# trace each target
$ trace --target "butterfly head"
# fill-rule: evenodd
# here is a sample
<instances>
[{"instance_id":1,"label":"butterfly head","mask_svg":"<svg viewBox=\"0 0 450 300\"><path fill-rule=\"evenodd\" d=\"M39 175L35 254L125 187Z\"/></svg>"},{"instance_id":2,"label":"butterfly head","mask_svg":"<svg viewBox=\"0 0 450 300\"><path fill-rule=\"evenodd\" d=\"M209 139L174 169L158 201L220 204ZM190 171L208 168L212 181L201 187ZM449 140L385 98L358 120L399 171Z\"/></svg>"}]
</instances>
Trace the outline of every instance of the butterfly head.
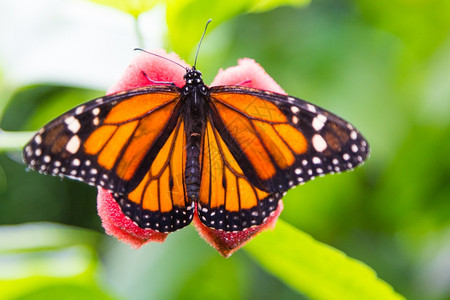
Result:
<instances>
[{"instance_id":1,"label":"butterfly head","mask_svg":"<svg viewBox=\"0 0 450 300\"><path fill-rule=\"evenodd\" d=\"M186 83L184 87L183 88L183 92L185 95L194 92L198 92L197 91L204 95L207 95L208 91L208 89L204 83L202 79L202 73L194 68L193 66L193 68L187 70L184 76L184 79Z\"/></svg>"},{"instance_id":2,"label":"butterfly head","mask_svg":"<svg viewBox=\"0 0 450 300\"><path fill-rule=\"evenodd\" d=\"M199 71L195 69L195 67L190 68L192 69L187 69L187 70L184 76L184 80L185 80L187 85L193 85L202 83L202 73Z\"/></svg>"}]
</instances>

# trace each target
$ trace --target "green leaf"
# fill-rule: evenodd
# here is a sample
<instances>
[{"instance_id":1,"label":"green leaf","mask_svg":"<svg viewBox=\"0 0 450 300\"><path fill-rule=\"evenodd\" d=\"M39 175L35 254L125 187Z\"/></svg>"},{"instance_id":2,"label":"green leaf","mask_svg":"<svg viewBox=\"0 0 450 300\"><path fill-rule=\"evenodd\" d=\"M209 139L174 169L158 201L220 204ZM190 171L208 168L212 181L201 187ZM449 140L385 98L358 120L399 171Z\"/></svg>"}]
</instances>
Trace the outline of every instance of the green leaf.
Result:
<instances>
[{"instance_id":1,"label":"green leaf","mask_svg":"<svg viewBox=\"0 0 450 300\"><path fill-rule=\"evenodd\" d=\"M87 300L108 300L117 299L107 294L99 288L95 286L82 285L69 283L59 283L57 284L50 284L47 286L41 287L19 297L22 300L40 300L55 299L76 300L80 299Z\"/></svg>"},{"instance_id":2,"label":"green leaf","mask_svg":"<svg viewBox=\"0 0 450 300\"><path fill-rule=\"evenodd\" d=\"M155 0L129 0L125 1L121 0L90 0L93 2L103 5L110 6L127 13L131 15L136 18L142 13L147 11L154 7L159 1Z\"/></svg>"},{"instance_id":3,"label":"green leaf","mask_svg":"<svg viewBox=\"0 0 450 300\"><path fill-rule=\"evenodd\" d=\"M248 0L231 0L227 1L195 0L191 1L183 0L167 1L167 20L169 32L169 39L174 51L180 55L181 57L190 61L189 56L199 42L202 33L207 20L211 18L214 21L210 24L209 31L223 22L243 13L252 12L262 12L284 5L306 6L311 0L268 0L264 1Z\"/></svg>"},{"instance_id":4,"label":"green leaf","mask_svg":"<svg viewBox=\"0 0 450 300\"><path fill-rule=\"evenodd\" d=\"M102 287L98 282L99 267L100 263L94 248L98 241L99 234L93 231L80 229L73 227L47 223L31 223L22 225L0 226L0 281L1 299L114 299Z\"/></svg>"},{"instance_id":5,"label":"green leaf","mask_svg":"<svg viewBox=\"0 0 450 300\"><path fill-rule=\"evenodd\" d=\"M264 0L262 1L258 0L254 0L252 6L249 10L249 11L254 12L264 12L275 8L281 6L295 6L299 7L307 5L310 3L310 0Z\"/></svg>"},{"instance_id":6,"label":"green leaf","mask_svg":"<svg viewBox=\"0 0 450 300\"><path fill-rule=\"evenodd\" d=\"M97 232L70 226L63 225L52 223L36 222L17 225L4 225L0 226L0 255L4 253L9 253L33 251L39 251L45 249L56 249L77 246L81 244L91 247L95 246L102 235Z\"/></svg>"},{"instance_id":7,"label":"green leaf","mask_svg":"<svg viewBox=\"0 0 450 300\"><path fill-rule=\"evenodd\" d=\"M416 55L426 57L434 54L437 48L448 38L448 34L450 27L450 20L449 16L450 6L450 2L445 0L413 1L392 1L388 0L372 1L357 0L356 2L362 15L368 22L378 27L391 33L395 36L400 38L410 50L414 51Z\"/></svg>"},{"instance_id":8,"label":"green leaf","mask_svg":"<svg viewBox=\"0 0 450 300\"><path fill-rule=\"evenodd\" d=\"M17 150L23 147L24 144L30 140L34 132L8 132L2 131L0 128L0 152L12 150Z\"/></svg>"},{"instance_id":9,"label":"green leaf","mask_svg":"<svg viewBox=\"0 0 450 300\"><path fill-rule=\"evenodd\" d=\"M391 286L377 277L375 272L366 265L354 259L348 257L338 250L315 240L311 237L285 222L278 220L276 227L273 231L268 231L258 236L244 248L255 259L268 271L296 290L314 299L404 299L404 297L396 293Z\"/></svg>"}]
</instances>

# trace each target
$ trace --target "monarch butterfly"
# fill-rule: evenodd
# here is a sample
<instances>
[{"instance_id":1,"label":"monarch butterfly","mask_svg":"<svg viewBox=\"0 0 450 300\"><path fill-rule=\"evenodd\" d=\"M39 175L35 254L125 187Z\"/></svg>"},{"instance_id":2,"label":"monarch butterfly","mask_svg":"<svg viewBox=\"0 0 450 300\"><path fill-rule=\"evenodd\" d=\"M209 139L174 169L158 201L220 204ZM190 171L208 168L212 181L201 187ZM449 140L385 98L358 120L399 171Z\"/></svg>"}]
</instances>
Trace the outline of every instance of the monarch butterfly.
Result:
<instances>
[{"instance_id":1,"label":"monarch butterfly","mask_svg":"<svg viewBox=\"0 0 450 300\"><path fill-rule=\"evenodd\" d=\"M69 177L109 190L125 215L142 228L163 232L171 232L187 226L191 222L196 211L202 223L211 228L227 231L239 231L262 224L276 209L286 191L317 176L349 170L362 163L368 157L369 149L367 141L351 124L324 109L295 97L241 86L206 86L194 64L184 75L185 85L181 88L168 84L152 85L110 95L87 102L70 110L42 127L24 148L24 160L29 167L42 173Z\"/></svg>"}]
</instances>

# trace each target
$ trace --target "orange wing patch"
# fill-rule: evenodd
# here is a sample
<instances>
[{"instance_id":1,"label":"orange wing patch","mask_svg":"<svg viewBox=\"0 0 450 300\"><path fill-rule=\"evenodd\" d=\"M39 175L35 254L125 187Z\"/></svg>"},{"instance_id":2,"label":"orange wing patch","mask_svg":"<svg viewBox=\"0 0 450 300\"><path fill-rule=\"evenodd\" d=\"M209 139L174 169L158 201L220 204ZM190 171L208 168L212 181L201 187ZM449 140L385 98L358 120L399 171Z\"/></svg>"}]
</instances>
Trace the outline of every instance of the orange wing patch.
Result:
<instances>
[{"instance_id":1,"label":"orange wing patch","mask_svg":"<svg viewBox=\"0 0 450 300\"><path fill-rule=\"evenodd\" d=\"M137 121L132 121L134 122L126 123L123 125L118 127L113 136L111 137L98 157L98 163L103 167L107 169L112 169L116 160L112 159L119 156L123 148L129 139L131 137L139 122Z\"/></svg>"},{"instance_id":2,"label":"orange wing patch","mask_svg":"<svg viewBox=\"0 0 450 300\"><path fill-rule=\"evenodd\" d=\"M171 103L141 119L139 124L130 141L123 155L118 163L117 170L117 175L126 180L130 180L144 157L166 125L173 111L176 104L175 103Z\"/></svg>"},{"instance_id":3,"label":"orange wing patch","mask_svg":"<svg viewBox=\"0 0 450 300\"><path fill-rule=\"evenodd\" d=\"M84 148L86 153L92 155L96 155L106 144L117 129L117 126L102 126L94 131L89 137L84 144Z\"/></svg>"},{"instance_id":4,"label":"orange wing patch","mask_svg":"<svg viewBox=\"0 0 450 300\"><path fill-rule=\"evenodd\" d=\"M295 156L294 155L288 146L283 140L277 133L272 125L261 121L253 121L256 130L262 141L266 146L267 150L274 159L277 164L280 168L284 169L293 164L295 160Z\"/></svg>"},{"instance_id":5,"label":"orange wing patch","mask_svg":"<svg viewBox=\"0 0 450 300\"><path fill-rule=\"evenodd\" d=\"M117 104L109 113L106 118L104 122L106 124L113 124L117 123L128 122L131 120L141 118L150 113L156 109L175 99L176 95L172 93L152 93L150 94L144 94L132 97Z\"/></svg>"},{"instance_id":6,"label":"orange wing patch","mask_svg":"<svg viewBox=\"0 0 450 300\"><path fill-rule=\"evenodd\" d=\"M306 153L307 149L308 143L305 137L302 133L292 126L288 124L274 124L274 128L278 133L285 143L289 145L289 146L297 155Z\"/></svg>"},{"instance_id":7,"label":"orange wing patch","mask_svg":"<svg viewBox=\"0 0 450 300\"><path fill-rule=\"evenodd\" d=\"M265 120L269 122L285 123L287 120L278 107L274 104L258 97L252 95L246 94L238 94L234 93L220 92L220 101L225 105L229 107L242 112L246 114L249 118L253 118ZM218 94L214 94L213 98L217 98Z\"/></svg>"},{"instance_id":8,"label":"orange wing patch","mask_svg":"<svg viewBox=\"0 0 450 300\"><path fill-rule=\"evenodd\" d=\"M127 181L131 179L148 151L159 136L160 132L164 129L175 107L176 103L173 94L142 94L144 95L135 96L118 104L109 112L104 123L89 136L84 144L84 149L87 154L94 155L98 155L98 164L108 170L112 170L116 165L116 175L120 178Z\"/></svg>"},{"instance_id":9,"label":"orange wing patch","mask_svg":"<svg viewBox=\"0 0 450 300\"><path fill-rule=\"evenodd\" d=\"M253 122L248 119L243 117L237 112L221 103L217 103L216 106L219 112L221 118L228 130L233 136L241 147L243 152L254 167L259 176L264 180L267 180L275 175L276 170L267 151L263 142L255 130Z\"/></svg>"}]
</instances>

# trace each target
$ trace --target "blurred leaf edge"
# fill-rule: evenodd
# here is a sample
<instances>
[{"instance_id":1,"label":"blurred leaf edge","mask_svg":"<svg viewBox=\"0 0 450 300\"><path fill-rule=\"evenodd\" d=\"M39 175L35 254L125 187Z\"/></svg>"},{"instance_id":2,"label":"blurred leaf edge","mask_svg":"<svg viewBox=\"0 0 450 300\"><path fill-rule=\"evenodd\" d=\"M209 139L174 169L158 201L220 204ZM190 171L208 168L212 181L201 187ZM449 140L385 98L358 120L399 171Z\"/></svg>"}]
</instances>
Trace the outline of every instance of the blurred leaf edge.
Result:
<instances>
[{"instance_id":1,"label":"blurred leaf edge","mask_svg":"<svg viewBox=\"0 0 450 300\"><path fill-rule=\"evenodd\" d=\"M342 252L330 246L315 240L311 236L279 219L274 230L269 230L258 236L244 248L251 257L267 271L295 290L314 299L406 299L394 291L393 287L377 277L375 271L365 264L348 256Z\"/></svg>"}]
</instances>

